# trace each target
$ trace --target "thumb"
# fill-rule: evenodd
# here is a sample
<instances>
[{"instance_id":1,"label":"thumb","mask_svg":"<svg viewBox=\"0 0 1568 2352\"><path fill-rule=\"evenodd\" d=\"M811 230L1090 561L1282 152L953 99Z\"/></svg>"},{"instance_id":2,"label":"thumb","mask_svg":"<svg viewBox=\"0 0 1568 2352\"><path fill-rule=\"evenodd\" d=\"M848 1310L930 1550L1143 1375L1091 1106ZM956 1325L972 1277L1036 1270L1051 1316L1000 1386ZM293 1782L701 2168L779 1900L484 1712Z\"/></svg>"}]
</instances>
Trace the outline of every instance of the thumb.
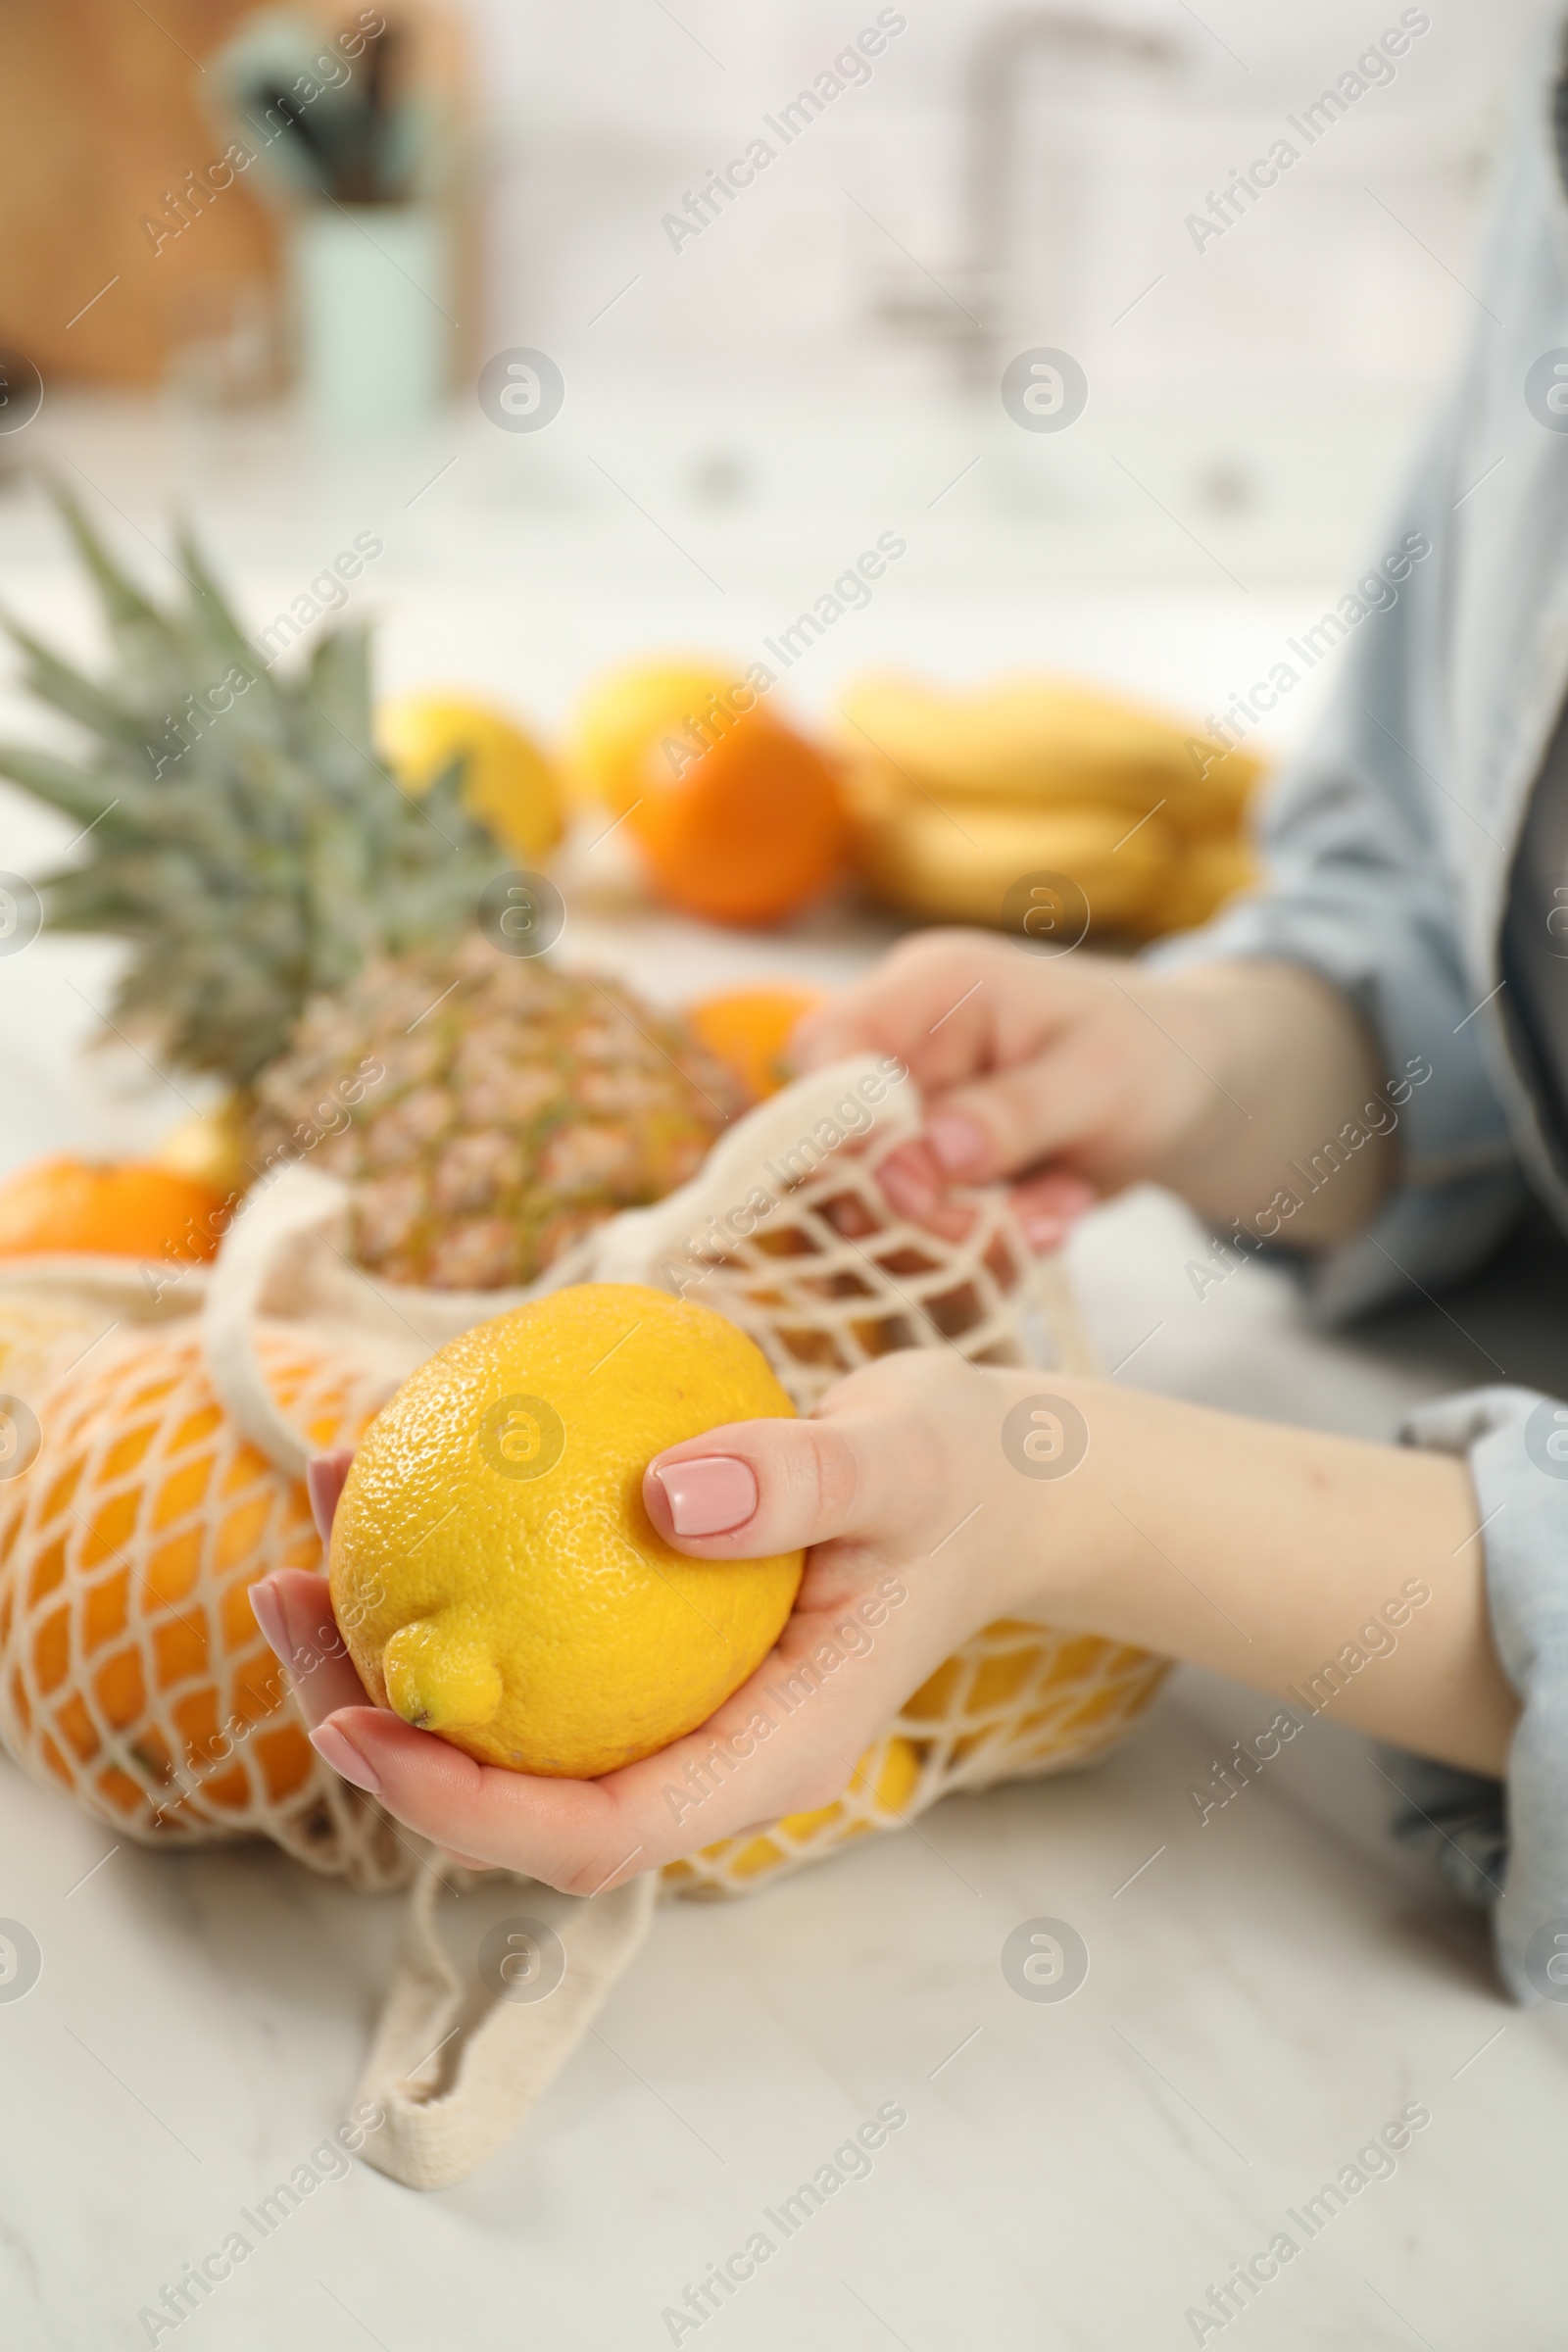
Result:
<instances>
[{"instance_id":1,"label":"thumb","mask_svg":"<svg viewBox=\"0 0 1568 2352\"><path fill-rule=\"evenodd\" d=\"M919 1515L921 1479L911 1475L910 1458L930 1451L910 1445L903 1412L839 1413L823 1420L767 1419L724 1425L663 1451L648 1466L643 1483L644 1504L658 1533L674 1547L701 1559L763 1557L873 1530L883 1539Z\"/></svg>"},{"instance_id":2,"label":"thumb","mask_svg":"<svg viewBox=\"0 0 1568 2352\"><path fill-rule=\"evenodd\" d=\"M313 1457L307 1463L307 1490L318 1532L324 1545L329 1540L337 1507L354 1456L351 1447Z\"/></svg>"},{"instance_id":3,"label":"thumb","mask_svg":"<svg viewBox=\"0 0 1568 2352\"><path fill-rule=\"evenodd\" d=\"M1108 1074L1063 1045L1054 1045L1038 1058L958 1086L928 1099L924 1138L947 1179L975 1184L1017 1174L1085 1141L1096 1127L1106 1103Z\"/></svg>"}]
</instances>

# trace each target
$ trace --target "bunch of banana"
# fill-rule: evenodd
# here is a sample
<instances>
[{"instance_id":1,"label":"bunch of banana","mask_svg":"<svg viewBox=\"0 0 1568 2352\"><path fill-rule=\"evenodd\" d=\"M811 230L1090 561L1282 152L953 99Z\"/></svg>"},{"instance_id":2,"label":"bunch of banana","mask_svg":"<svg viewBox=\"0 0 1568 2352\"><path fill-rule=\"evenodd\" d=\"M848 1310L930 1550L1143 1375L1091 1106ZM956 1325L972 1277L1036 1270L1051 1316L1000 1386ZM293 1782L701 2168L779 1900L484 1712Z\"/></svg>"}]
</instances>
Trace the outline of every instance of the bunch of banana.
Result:
<instances>
[{"instance_id":1,"label":"bunch of banana","mask_svg":"<svg viewBox=\"0 0 1568 2352\"><path fill-rule=\"evenodd\" d=\"M1199 924L1253 875L1243 825L1248 799L1263 768L1258 759L1167 718L1073 683L1024 677L966 694L944 691L893 674L857 681L842 700L838 746L862 875L876 895L891 906L923 917L1030 930L1030 905L1049 906L1055 928L1140 940Z\"/></svg>"}]
</instances>

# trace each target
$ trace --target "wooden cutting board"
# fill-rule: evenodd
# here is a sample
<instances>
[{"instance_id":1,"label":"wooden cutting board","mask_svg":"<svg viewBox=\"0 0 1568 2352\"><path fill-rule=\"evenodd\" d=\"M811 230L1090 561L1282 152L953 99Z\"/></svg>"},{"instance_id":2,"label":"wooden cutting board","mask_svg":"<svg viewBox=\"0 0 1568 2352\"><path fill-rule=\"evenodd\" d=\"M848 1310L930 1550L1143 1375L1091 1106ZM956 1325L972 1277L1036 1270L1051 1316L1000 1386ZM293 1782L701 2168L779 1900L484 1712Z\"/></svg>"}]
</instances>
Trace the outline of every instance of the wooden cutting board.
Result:
<instances>
[{"instance_id":1,"label":"wooden cutting board","mask_svg":"<svg viewBox=\"0 0 1568 2352\"><path fill-rule=\"evenodd\" d=\"M142 220L165 215L165 196L221 157L225 141L207 120L196 95L201 61L249 10L253 0L152 0L154 16L123 0L0 0L0 88L6 92L6 136L0 143L0 341L24 352L50 380L133 384L161 380L171 353L205 311L231 305L236 286L275 293L279 248L273 217L243 184L232 185L157 251Z\"/></svg>"},{"instance_id":2,"label":"wooden cutting board","mask_svg":"<svg viewBox=\"0 0 1568 2352\"><path fill-rule=\"evenodd\" d=\"M200 102L202 61L254 10L255 0L0 0L0 88L5 100L5 135L0 141L0 344L21 350L50 381L136 385L163 381L177 351L235 318L236 308L280 317L283 221L242 178L213 196L175 235L156 236L175 216L167 204L192 171L204 179L227 144ZM456 98L464 74L456 24L446 10L403 2L386 10L416 33L416 68ZM327 31L356 15L355 7L323 5L318 11Z\"/></svg>"}]
</instances>

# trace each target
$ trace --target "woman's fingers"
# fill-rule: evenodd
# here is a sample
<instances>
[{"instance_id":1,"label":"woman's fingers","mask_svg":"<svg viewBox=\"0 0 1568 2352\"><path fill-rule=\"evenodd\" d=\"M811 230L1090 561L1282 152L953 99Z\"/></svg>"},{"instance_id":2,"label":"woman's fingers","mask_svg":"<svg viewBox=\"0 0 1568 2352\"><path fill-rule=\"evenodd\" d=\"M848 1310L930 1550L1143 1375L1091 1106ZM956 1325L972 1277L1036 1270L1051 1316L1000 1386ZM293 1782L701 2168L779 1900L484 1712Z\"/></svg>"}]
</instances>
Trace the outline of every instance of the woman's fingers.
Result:
<instances>
[{"instance_id":1,"label":"woman's fingers","mask_svg":"<svg viewBox=\"0 0 1568 2352\"><path fill-rule=\"evenodd\" d=\"M888 1153L877 1166L877 1179L890 1204L901 1215L917 1221L926 1218L941 1200L949 1180L926 1140L918 1137Z\"/></svg>"},{"instance_id":2,"label":"woman's fingers","mask_svg":"<svg viewBox=\"0 0 1568 2352\"><path fill-rule=\"evenodd\" d=\"M1102 1045L1090 1047L1084 1030L1071 1030L1028 1060L973 1077L926 1099L925 1139L946 1179L960 1183L982 1183L1029 1170L1057 1153L1071 1152L1097 1133L1107 1114L1116 1109L1116 1077Z\"/></svg>"},{"instance_id":3,"label":"woman's fingers","mask_svg":"<svg viewBox=\"0 0 1568 2352\"><path fill-rule=\"evenodd\" d=\"M925 934L900 945L861 979L803 1019L790 1038L791 1061L802 1070L817 1069L858 1052L894 1054L906 1064L921 1089L934 1092L996 1061L999 1025L1006 1020L1024 957L991 934L952 931Z\"/></svg>"},{"instance_id":4,"label":"woman's fingers","mask_svg":"<svg viewBox=\"0 0 1568 2352\"><path fill-rule=\"evenodd\" d=\"M642 1495L651 1520L665 1541L697 1558L727 1559L768 1556L872 1531L884 1542L917 1519L927 1481L921 1474L934 1449L919 1443L918 1412L912 1403L904 1411L856 1412L852 1406L816 1420L762 1419L721 1426L662 1452L645 1471Z\"/></svg>"},{"instance_id":5,"label":"woman's fingers","mask_svg":"<svg viewBox=\"0 0 1568 2352\"><path fill-rule=\"evenodd\" d=\"M897 1054L925 1099L924 1161L905 1151L890 1158L889 1196L905 1214L925 1218L933 1183L983 1183L1021 1172L1059 1154L1094 1152L1105 1135L1126 1141L1144 1092L1150 1054L1164 1045L1111 960L1101 956L1040 956L991 935L955 932L928 934L898 949L840 997L805 1017L790 1048L801 1067L815 1068L858 1050Z\"/></svg>"},{"instance_id":6,"label":"woman's fingers","mask_svg":"<svg viewBox=\"0 0 1568 2352\"><path fill-rule=\"evenodd\" d=\"M353 1448L346 1448L311 1458L307 1466L306 1483L316 1526L324 1545L328 1542L336 1510L353 1458Z\"/></svg>"},{"instance_id":7,"label":"woman's fingers","mask_svg":"<svg viewBox=\"0 0 1568 2352\"><path fill-rule=\"evenodd\" d=\"M951 1179L928 1141L921 1137L890 1153L880 1164L877 1177L890 1202L900 1214L956 1241L964 1238L964 1228L955 1222L967 1213L947 1199ZM1035 1251L1059 1248L1074 1225L1099 1200L1096 1189L1082 1177L1060 1168L1048 1168L1020 1180L1013 1188L1010 1201L1026 1240Z\"/></svg>"},{"instance_id":8,"label":"woman's fingers","mask_svg":"<svg viewBox=\"0 0 1568 2352\"><path fill-rule=\"evenodd\" d=\"M956 1246L961 1246L973 1231L977 1211L971 1203L958 1201L952 1196L949 1181L924 1139L920 1137L889 1153L877 1167L877 1178L891 1206L901 1215Z\"/></svg>"},{"instance_id":9,"label":"woman's fingers","mask_svg":"<svg viewBox=\"0 0 1568 2352\"><path fill-rule=\"evenodd\" d=\"M375 1794L411 1831L481 1862L534 1875L570 1893L589 1894L781 1814L829 1804L850 1785L859 1756L935 1660L908 1659L900 1610L909 1594L896 1574L872 1604L796 1615L781 1645L705 1726L653 1756L594 1782L546 1779L480 1765L447 1741L366 1705L347 1705L315 1733L318 1748L353 1784Z\"/></svg>"},{"instance_id":10,"label":"woman's fingers","mask_svg":"<svg viewBox=\"0 0 1568 2352\"><path fill-rule=\"evenodd\" d=\"M1011 1206L1030 1249L1041 1253L1060 1248L1075 1226L1100 1199L1094 1187L1079 1176L1060 1170L1048 1170L1023 1179L1011 1189Z\"/></svg>"},{"instance_id":11,"label":"woman's fingers","mask_svg":"<svg viewBox=\"0 0 1568 2352\"><path fill-rule=\"evenodd\" d=\"M974 1226L974 1208L952 1198L952 1180L924 1135L899 1147L878 1165L877 1179L890 1204L900 1214L950 1241L961 1245Z\"/></svg>"},{"instance_id":12,"label":"woman's fingers","mask_svg":"<svg viewBox=\"0 0 1568 2352\"><path fill-rule=\"evenodd\" d=\"M279 1570L250 1587L251 1604L261 1630L288 1673L299 1704L309 1726L317 1725L337 1708L364 1703L364 1690L335 1621L326 1578L298 1569Z\"/></svg>"},{"instance_id":13,"label":"woman's fingers","mask_svg":"<svg viewBox=\"0 0 1568 2352\"><path fill-rule=\"evenodd\" d=\"M646 1840L630 1830L611 1781L589 1782L537 1778L478 1763L449 1741L415 1729L385 1710L362 1705L344 1708L314 1735L319 1751L352 1784L373 1794L412 1832L482 1865L507 1868L575 1893L590 1894L656 1865L667 1855L645 1858Z\"/></svg>"},{"instance_id":14,"label":"woman's fingers","mask_svg":"<svg viewBox=\"0 0 1568 2352\"><path fill-rule=\"evenodd\" d=\"M363 1699L359 1701L350 1701L332 1718L318 1724L310 1735L313 1744L325 1762L343 1779L366 1792L378 1795L383 1788L380 1775L362 1745L357 1745L351 1735L351 1726L365 1711Z\"/></svg>"},{"instance_id":15,"label":"woman's fingers","mask_svg":"<svg viewBox=\"0 0 1568 2352\"><path fill-rule=\"evenodd\" d=\"M251 1588L258 1620L286 1664L317 1751L342 1778L378 1798L411 1830L475 1863L524 1871L573 1893L591 1892L776 1814L828 1803L847 1784L859 1754L925 1673L928 1661L901 1662L902 1610L908 1591L898 1575L883 1577L870 1594L794 1615L779 1646L706 1726L658 1754L595 1782L544 1779L480 1765L455 1746L369 1703L333 1620L326 1579L290 1569Z\"/></svg>"}]
</instances>

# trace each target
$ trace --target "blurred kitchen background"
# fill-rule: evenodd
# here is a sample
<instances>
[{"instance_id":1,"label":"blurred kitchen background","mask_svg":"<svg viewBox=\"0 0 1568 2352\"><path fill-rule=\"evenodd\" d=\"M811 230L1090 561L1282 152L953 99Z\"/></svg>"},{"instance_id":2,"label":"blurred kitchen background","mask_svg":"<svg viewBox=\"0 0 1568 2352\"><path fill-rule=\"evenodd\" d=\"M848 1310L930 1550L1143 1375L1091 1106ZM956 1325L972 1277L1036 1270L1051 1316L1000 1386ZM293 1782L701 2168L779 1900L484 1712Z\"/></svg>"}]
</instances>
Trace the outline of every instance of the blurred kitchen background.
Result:
<instances>
[{"instance_id":1,"label":"blurred kitchen background","mask_svg":"<svg viewBox=\"0 0 1568 2352\"><path fill-rule=\"evenodd\" d=\"M592 0L570 12L473 0L465 8L391 10L444 120L425 180L456 223L461 259L444 291L456 429L472 426L471 377L489 352L522 341L548 348L571 387L562 434L536 446L475 441L487 486L525 511L598 505L586 459L607 434L642 482L708 530L718 512L802 519L851 497L913 500L957 434L997 459L958 509L971 528L1098 521L1102 565L1156 560L1164 543L1101 477L1111 423L1150 453L1184 520L1202 517L1275 576L1296 576L1321 548L1349 559L1371 491L1443 367L1473 297L1474 238L1528 1L1440 11L1392 71L1240 224L1197 252L1183 221L1400 16L1334 0L1302 13L1220 0L1200 19L1178 0L1010 12L929 0L721 219L674 249L662 224L878 15L831 7ZM46 12L9 11L0 38L17 116L0 171L5 238L4 331L39 364L77 430L107 427L104 397L147 425L146 456L213 492L240 449L198 445L215 410L265 404L298 321L297 237L256 172L156 253L143 223L221 150L211 112L214 49L256 14L224 0L172 0L154 15L102 0L66 0ZM995 378L1013 350L1045 339L1072 349L1092 382L1091 431L1059 449L998 441Z\"/></svg>"},{"instance_id":2,"label":"blurred kitchen background","mask_svg":"<svg viewBox=\"0 0 1568 2352\"><path fill-rule=\"evenodd\" d=\"M378 621L378 684L479 695L555 746L587 681L613 662L675 651L743 666L885 533L907 552L790 667L777 706L808 728L827 723L849 679L892 667L966 689L1003 670L1064 673L1201 721L1250 683L1374 555L1406 449L1483 296L1477 239L1533 8L1217 0L1015 10L919 0L903 7L701 0L475 0L439 7L385 0L384 150L356 160L343 104L364 99L381 8L257 12L227 0L56 0L0 12L9 134L0 155L0 331L9 378L0 452L0 594L32 627L85 649L89 602L35 469L67 480L148 581L177 588L168 522L189 514L255 630L290 612L303 648L342 609ZM839 898L761 937L703 926L639 904L625 872L618 921L584 910L565 947L604 950L656 997L753 974L841 978L897 926ZM93 1139L104 1064L85 1092L65 1063L92 1017L59 974L109 973L115 950L45 941L3 973L15 1125L5 1155ZM222 172L235 117L310 40L356 63L243 172ZM1068 430L1026 430L1000 393L1008 362L1047 347L1081 368L1088 403ZM1199 248L1187 220L1283 134L1305 152L1252 207ZM1402 21L1402 53L1310 146L1285 126ZM71 832L0 787L0 866L26 874ZM1298 741L1333 679L1326 661L1256 734L1270 757ZM380 544L343 598L310 591L342 549ZM703 189L762 136L775 158L722 201ZM283 167L346 139L327 202ZM8 695L6 733L37 733L40 717Z\"/></svg>"}]
</instances>

